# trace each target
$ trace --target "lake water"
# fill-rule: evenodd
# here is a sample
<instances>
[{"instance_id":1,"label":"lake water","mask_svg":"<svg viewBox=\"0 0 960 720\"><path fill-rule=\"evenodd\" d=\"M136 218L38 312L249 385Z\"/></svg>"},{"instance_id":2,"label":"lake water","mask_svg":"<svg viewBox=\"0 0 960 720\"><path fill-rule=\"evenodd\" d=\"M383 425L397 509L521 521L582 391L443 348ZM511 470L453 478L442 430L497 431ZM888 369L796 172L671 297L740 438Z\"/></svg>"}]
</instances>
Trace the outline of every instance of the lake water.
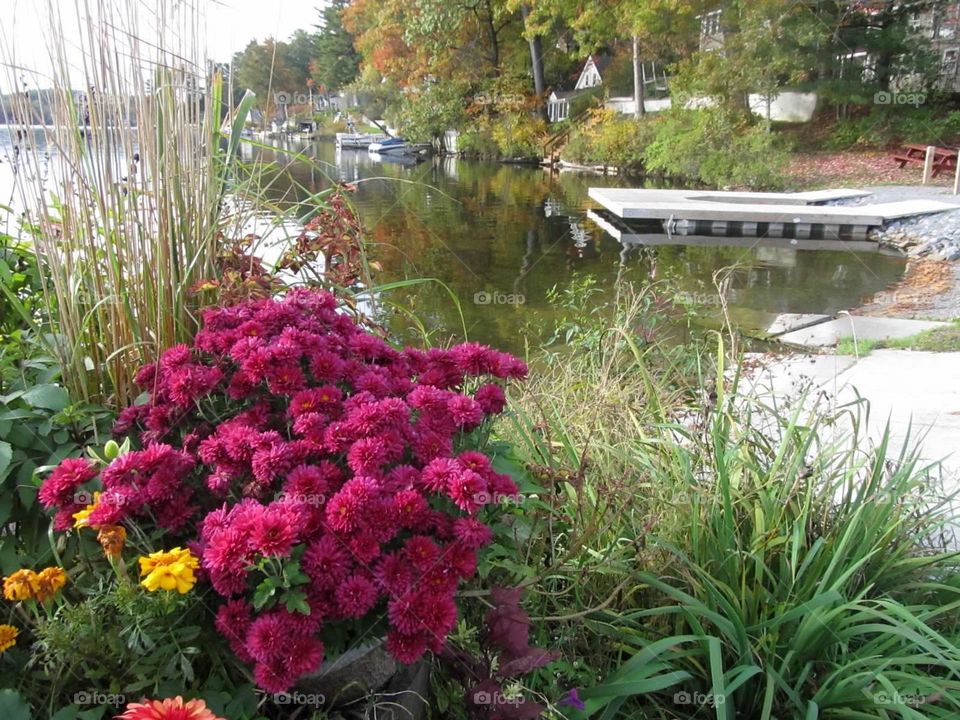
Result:
<instances>
[{"instance_id":1,"label":"lake water","mask_svg":"<svg viewBox=\"0 0 960 720\"><path fill-rule=\"evenodd\" d=\"M540 168L442 158L406 164L389 157L377 159L364 150L338 151L330 140L311 143L295 142L273 151L246 147L245 152L279 164L295 182L281 175L272 183L271 194L290 205L336 181L359 183L351 197L369 233L372 257L383 267L374 280L381 284L412 278L436 278L458 298L456 303L441 284L426 284L390 292L390 299L420 318L438 342L462 336L465 323L468 338L516 351L549 335L559 312L548 300L550 288L562 289L591 276L600 292L595 303L611 295L616 283L668 280L705 314L718 317L719 303L712 279L716 271L733 267L724 293L734 321L747 330L764 328L778 312L831 313L859 306L862 300L900 280L906 265L901 257L872 252L798 250L784 239L769 247L750 239L742 248L714 245L626 248L586 218L586 211L595 205L586 197L589 186L644 186L643 179L566 172L557 174ZM0 126L0 203L17 205L18 159L7 128ZM409 335L410 326L401 310L388 310L382 319L397 335ZM290 150L314 158L313 163L296 162ZM42 131L37 129L33 140L42 148Z\"/></svg>"},{"instance_id":2,"label":"lake water","mask_svg":"<svg viewBox=\"0 0 960 720\"><path fill-rule=\"evenodd\" d=\"M776 313L833 313L858 306L862 300L902 279L906 263L901 257L873 252L797 250L788 239L768 247L751 240L741 247L707 246L662 246L626 249L584 216L595 204L586 196L589 186L644 186L643 179L569 172L552 173L541 168L441 158L404 165L391 158L377 159L364 150L337 150L330 141L292 143L285 148L315 158L313 163L298 162L282 150L258 152L260 157L283 165L303 188L315 193L334 180L359 183L353 201L373 240L373 254L384 268L376 279L382 283L411 278L438 278L458 296L460 311L441 286L423 286L391 295L441 334L461 334L461 310L470 338L519 351L525 339L547 334L552 328L557 311L548 301L548 291L591 275L608 297L617 282L645 283L668 279L707 315L720 312L712 277L721 268L733 267L725 295L735 321L750 330L764 327ZM279 182L276 194L307 195Z\"/></svg>"}]
</instances>

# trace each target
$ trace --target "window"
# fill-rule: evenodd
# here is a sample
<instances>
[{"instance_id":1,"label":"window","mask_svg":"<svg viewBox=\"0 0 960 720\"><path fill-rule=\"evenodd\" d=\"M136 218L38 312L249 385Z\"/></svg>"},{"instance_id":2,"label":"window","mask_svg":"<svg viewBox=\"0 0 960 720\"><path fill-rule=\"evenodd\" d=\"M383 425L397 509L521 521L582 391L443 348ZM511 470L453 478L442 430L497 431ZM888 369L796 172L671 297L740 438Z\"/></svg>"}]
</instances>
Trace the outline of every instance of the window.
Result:
<instances>
[{"instance_id":1,"label":"window","mask_svg":"<svg viewBox=\"0 0 960 720\"><path fill-rule=\"evenodd\" d=\"M701 16L701 34L710 37L719 35L721 30L720 21L722 10L716 10Z\"/></svg>"}]
</instances>

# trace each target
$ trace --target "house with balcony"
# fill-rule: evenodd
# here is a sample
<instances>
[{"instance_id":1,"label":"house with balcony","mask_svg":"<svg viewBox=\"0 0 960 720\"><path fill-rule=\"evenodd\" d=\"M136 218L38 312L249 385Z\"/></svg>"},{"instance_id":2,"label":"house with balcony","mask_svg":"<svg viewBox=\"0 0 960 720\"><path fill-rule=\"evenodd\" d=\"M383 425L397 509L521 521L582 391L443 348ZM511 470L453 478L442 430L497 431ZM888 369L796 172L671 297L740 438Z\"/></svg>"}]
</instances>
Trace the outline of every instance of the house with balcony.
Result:
<instances>
[{"instance_id":1,"label":"house with balcony","mask_svg":"<svg viewBox=\"0 0 960 720\"><path fill-rule=\"evenodd\" d=\"M559 122L570 118L572 105L576 104L577 99L590 95L601 98L604 106L628 114L634 114L634 102L632 84L632 68L625 55L589 55L580 70L573 88L568 90L554 89L546 100L549 122ZM663 101L667 91L667 77L662 64L654 62L644 62L641 66L641 78L645 88L645 107L647 111L656 111L669 105L669 101Z\"/></svg>"}]
</instances>

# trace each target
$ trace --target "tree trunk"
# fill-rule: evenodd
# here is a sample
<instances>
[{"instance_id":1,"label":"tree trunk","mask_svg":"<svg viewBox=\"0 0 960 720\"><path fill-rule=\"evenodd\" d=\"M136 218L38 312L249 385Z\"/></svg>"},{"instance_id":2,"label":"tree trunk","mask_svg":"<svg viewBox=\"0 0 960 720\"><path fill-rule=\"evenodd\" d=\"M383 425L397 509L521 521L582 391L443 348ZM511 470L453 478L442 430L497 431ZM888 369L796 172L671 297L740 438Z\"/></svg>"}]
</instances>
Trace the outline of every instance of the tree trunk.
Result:
<instances>
[{"instance_id":1,"label":"tree trunk","mask_svg":"<svg viewBox=\"0 0 960 720\"><path fill-rule=\"evenodd\" d=\"M644 100L645 90L642 73L639 50L639 38L634 34L632 43L633 45L633 70L635 110L634 117L638 119L642 118L645 113Z\"/></svg>"},{"instance_id":2,"label":"tree trunk","mask_svg":"<svg viewBox=\"0 0 960 720\"><path fill-rule=\"evenodd\" d=\"M499 32L495 26L492 3L488 0L486 3L486 12L482 21L486 25L490 43L490 59L495 74L498 78L501 74L500 61L500 55Z\"/></svg>"},{"instance_id":3,"label":"tree trunk","mask_svg":"<svg viewBox=\"0 0 960 720\"><path fill-rule=\"evenodd\" d=\"M537 108L538 112L545 121L548 121L545 103L545 83L542 50L542 44L541 37L537 35L528 40L530 50L533 73L534 84L534 88L537 99ZM523 19L525 28L529 14L529 6L523 5L521 8L521 15Z\"/></svg>"}]
</instances>

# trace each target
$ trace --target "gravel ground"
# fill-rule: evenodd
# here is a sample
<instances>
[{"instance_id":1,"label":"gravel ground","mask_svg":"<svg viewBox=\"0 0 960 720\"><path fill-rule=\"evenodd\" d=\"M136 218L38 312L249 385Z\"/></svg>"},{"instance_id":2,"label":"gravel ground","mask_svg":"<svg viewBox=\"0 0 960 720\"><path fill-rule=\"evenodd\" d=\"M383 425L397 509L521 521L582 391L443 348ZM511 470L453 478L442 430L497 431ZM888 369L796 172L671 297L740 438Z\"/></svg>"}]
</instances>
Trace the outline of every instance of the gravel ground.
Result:
<instances>
[{"instance_id":1,"label":"gravel ground","mask_svg":"<svg viewBox=\"0 0 960 720\"><path fill-rule=\"evenodd\" d=\"M960 210L908 218L893 222L881 231L876 231L871 235L882 244L898 249L911 259L904 281L885 293L878 293L873 302L861 309L869 314L922 319L949 320L960 317ZM876 186L862 188L874 194L848 203L856 205L879 203L913 199L932 199L960 205L960 196L952 195L952 187L926 186Z\"/></svg>"},{"instance_id":2,"label":"gravel ground","mask_svg":"<svg viewBox=\"0 0 960 720\"><path fill-rule=\"evenodd\" d=\"M921 257L933 260L960 260L960 210L907 218L891 223L881 231L873 233L873 237L883 243L901 250L911 257ZM867 204L916 199L931 199L960 205L960 196L954 196L951 188L931 186L879 186L863 188L874 195L857 200L852 204Z\"/></svg>"}]
</instances>

